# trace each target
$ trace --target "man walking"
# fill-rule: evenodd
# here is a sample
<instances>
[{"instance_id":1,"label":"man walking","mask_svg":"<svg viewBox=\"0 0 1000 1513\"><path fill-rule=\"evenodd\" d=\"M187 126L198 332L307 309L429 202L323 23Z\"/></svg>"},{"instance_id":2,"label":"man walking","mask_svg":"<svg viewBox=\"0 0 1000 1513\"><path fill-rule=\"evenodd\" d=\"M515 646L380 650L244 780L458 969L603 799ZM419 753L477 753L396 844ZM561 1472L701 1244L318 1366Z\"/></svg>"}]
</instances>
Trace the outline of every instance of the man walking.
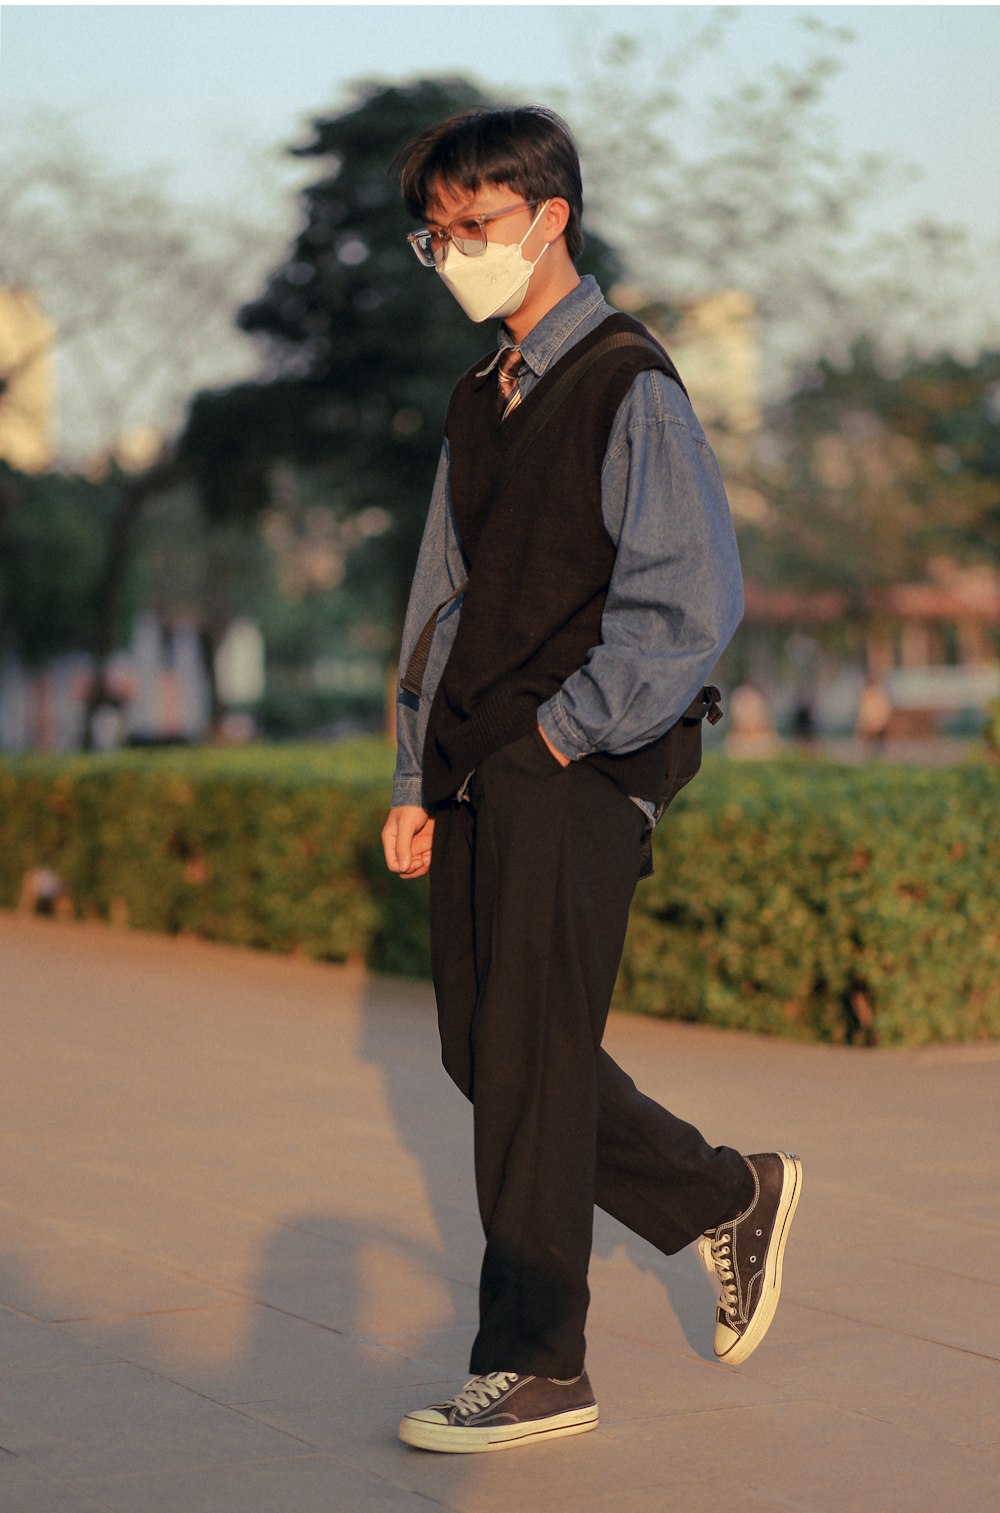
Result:
<instances>
[{"instance_id":1,"label":"man walking","mask_svg":"<svg viewBox=\"0 0 1000 1513\"><path fill-rule=\"evenodd\" d=\"M601 1047L635 882L650 868L650 834L667 803L697 768L701 717L717 718L716 691L703 685L742 616L741 576L730 514L718 468L670 358L638 322L611 309L592 278L577 275L583 197L577 153L566 125L550 111L532 107L471 112L431 127L410 148L400 176L405 205L424 228L409 235L414 251L475 321L501 320L499 348L456 384L404 630L394 803L382 834L388 868L409 880L430 871L432 964L445 1069L474 1104L476 1186L486 1243L470 1381L452 1399L407 1413L399 1434L409 1444L441 1452L490 1450L596 1428L599 1413L583 1364L594 1202L669 1255L696 1240L721 1283L714 1351L731 1365L747 1359L771 1324L780 1291L784 1249L802 1183L797 1157L711 1147L697 1130L645 1097Z\"/></svg>"}]
</instances>

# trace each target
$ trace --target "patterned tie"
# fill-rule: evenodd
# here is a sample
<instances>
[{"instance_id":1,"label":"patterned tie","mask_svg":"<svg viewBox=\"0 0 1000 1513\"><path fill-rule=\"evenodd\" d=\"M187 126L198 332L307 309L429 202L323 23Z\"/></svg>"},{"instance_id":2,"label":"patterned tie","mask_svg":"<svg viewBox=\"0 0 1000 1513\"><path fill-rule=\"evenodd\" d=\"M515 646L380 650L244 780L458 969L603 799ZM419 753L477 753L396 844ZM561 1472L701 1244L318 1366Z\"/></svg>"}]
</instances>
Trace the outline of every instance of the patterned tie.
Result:
<instances>
[{"instance_id":1,"label":"patterned tie","mask_svg":"<svg viewBox=\"0 0 1000 1513\"><path fill-rule=\"evenodd\" d=\"M501 419L506 419L521 401L522 397L518 382L524 363L519 346L506 349L498 364L497 371L498 384L497 405Z\"/></svg>"}]
</instances>

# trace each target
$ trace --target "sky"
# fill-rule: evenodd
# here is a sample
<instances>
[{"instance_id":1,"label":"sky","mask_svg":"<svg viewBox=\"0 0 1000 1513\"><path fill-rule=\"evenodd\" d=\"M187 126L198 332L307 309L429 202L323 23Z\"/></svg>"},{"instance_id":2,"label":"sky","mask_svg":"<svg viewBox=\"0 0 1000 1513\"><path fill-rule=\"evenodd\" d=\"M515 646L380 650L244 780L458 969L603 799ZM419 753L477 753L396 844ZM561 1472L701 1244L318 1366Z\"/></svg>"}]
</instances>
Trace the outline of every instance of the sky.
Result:
<instances>
[{"instance_id":1,"label":"sky","mask_svg":"<svg viewBox=\"0 0 1000 1513\"><path fill-rule=\"evenodd\" d=\"M0 134L47 110L65 115L111 170L137 174L195 205L238 206L262 232L243 260L253 288L280 259L300 221L294 191L316 177L315 161L289 159L287 148L310 140L309 121L349 104L353 83L461 73L502 98L556 104L571 122L606 45L618 33L639 37L641 84L653 83L658 62L720 14L716 6L479 4L452 5L0 5ZM859 232L900 228L926 217L968 227L984 267L1000 262L1000 6L731 6L722 44L684 76L686 88L723 96L776 65L796 66L816 50L803 22L848 28L853 38L836 49L843 65L824 93L834 142L849 159L873 151L920 170L914 183L902 171L895 191L857 215ZM66 446L79 451L94 446L74 353L60 350L61 430ZM213 344L198 382L222 384L255 370L256 358L248 339L229 327ZM964 304L965 342L1000 342L1000 281L985 275ZM675 128L695 132L693 120Z\"/></svg>"},{"instance_id":2,"label":"sky","mask_svg":"<svg viewBox=\"0 0 1000 1513\"><path fill-rule=\"evenodd\" d=\"M344 102L350 82L360 78L400 79L424 73L461 72L489 85L540 99L555 85L575 93L585 89L588 66L608 38L624 30L648 39L650 54L681 39L713 14L713 7L654 5L415 5L119 5L0 5L0 119L44 105L68 112L113 165L165 175L182 197L201 200L219 193L220 171L239 178L252 157L280 176L278 149L305 138L307 120ZM804 55L803 16L849 27L856 38L843 52L846 67L830 85L828 99L842 146L850 152L888 151L923 170L922 181L901 191L885 213L905 219L925 213L960 222L985 238L1000 238L1000 194L996 193L1000 104L1000 6L786 6L740 7L724 48L693 77L708 90Z\"/></svg>"}]
</instances>

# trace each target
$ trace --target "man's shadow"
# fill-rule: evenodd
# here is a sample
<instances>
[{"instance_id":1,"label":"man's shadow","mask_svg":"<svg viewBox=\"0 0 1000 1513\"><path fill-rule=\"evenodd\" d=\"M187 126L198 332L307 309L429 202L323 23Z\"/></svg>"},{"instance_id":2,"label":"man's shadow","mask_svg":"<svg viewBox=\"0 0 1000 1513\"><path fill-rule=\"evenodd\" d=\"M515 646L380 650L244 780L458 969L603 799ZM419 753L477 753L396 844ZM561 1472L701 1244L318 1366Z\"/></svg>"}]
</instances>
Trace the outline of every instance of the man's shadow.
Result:
<instances>
[{"instance_id":1,"label":"man's shadow","mask_svg":"<svg viewBox=\"0 0 1000 1513\"><path fill-rule=\"evenodd\" d=\"M213 1174L185 1203L179 1187L160 1210L148 1180L116 1186L84 1160L80 1178L96 1194L92 1223L78 1200L68 1204L75 1237L63 1244L59 1212L51 1213L52 1248L10 1255L0 1268L0 1314L17 1334L32 1392L20 1391L4 1446L30 1463L23 1474L79 1482L98 1494L105 1478L132 1478L140 1507L146 1472L224 1476L246 1490L246 1513L268 1502L270 1476L326 1477L337 1498L371 1476L401 1480L433 1498L472 1476L467 1457L427 1456L398 1444L395 1423L409 1409L450 1396L465 1378L476 1325L482 1238L474 1197L471 1109L440 1066L432 994L427 986L373 975L360 980L353 1001L356 1042L328 1095L305 1100L291 1143L273 1151L271 1109L247 1121L238 1159L230 1170L225 1140L195 1152L179 1146L176 1181ZM709 1360L712 1288L692 1251L668 1260L603 1215L594 1234L596 1262L632 1266L649 1278L682 1327L688 1350ZM306 1172L298 1201L277 1207L275 1171ZM73 1264L76 1245L93 1246L94 1281ZM308 1172L309 1154L336 1141L335 1158ZM257 1255L246 1248L264 1223L265 1240ZM635 1317L621 1332L639 1338L644 1321ZM259 1165L269 1178L259 1190L254 1174ZM476 1477L501 1475L488 1464Z\"/></svg>"}]
</instances>

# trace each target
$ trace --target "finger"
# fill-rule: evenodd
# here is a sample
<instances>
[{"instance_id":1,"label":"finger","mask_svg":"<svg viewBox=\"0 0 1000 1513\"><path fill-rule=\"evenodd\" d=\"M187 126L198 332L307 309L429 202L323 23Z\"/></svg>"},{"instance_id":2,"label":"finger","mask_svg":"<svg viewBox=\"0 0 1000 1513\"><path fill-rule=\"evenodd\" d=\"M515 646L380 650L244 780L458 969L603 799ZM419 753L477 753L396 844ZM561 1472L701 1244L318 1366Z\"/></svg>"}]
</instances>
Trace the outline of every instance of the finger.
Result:
<instances>
[{"instance_id":1,"label":"finger","mask_svg":"<svg viewBox=\"0 0 1000 1513\"><path fill-rule=\"evenodd\" d=\"M412 817L408 815L403 815L398 822L395 843L395 854L397 865L397 870L401 873L409 873L413 860L413 848L414 825Z\"/></svg>"},{"instance_id":2,"label":"finger","mask_svg":"<svg viewBox=\"0 0 1000 1513\"><path fill-rule=\"evenodd\" d=\"M394 816L390 815L383 828L381 834L384 855L387 867L390 871L397 872L399 869L396 850L397 824Z\"/></svg>"},{"instance_id":3,"label":"finger","mask_svg":"<svg viewBox=\"0 0 1000 1513\"><path fill-rule=\"evenodd\" d=\"M418 841L411 854L411 862L407 874L411 876L428 871L431 863L431 849L429 845L422 844Z\"/></svg>"}]
</instances>

